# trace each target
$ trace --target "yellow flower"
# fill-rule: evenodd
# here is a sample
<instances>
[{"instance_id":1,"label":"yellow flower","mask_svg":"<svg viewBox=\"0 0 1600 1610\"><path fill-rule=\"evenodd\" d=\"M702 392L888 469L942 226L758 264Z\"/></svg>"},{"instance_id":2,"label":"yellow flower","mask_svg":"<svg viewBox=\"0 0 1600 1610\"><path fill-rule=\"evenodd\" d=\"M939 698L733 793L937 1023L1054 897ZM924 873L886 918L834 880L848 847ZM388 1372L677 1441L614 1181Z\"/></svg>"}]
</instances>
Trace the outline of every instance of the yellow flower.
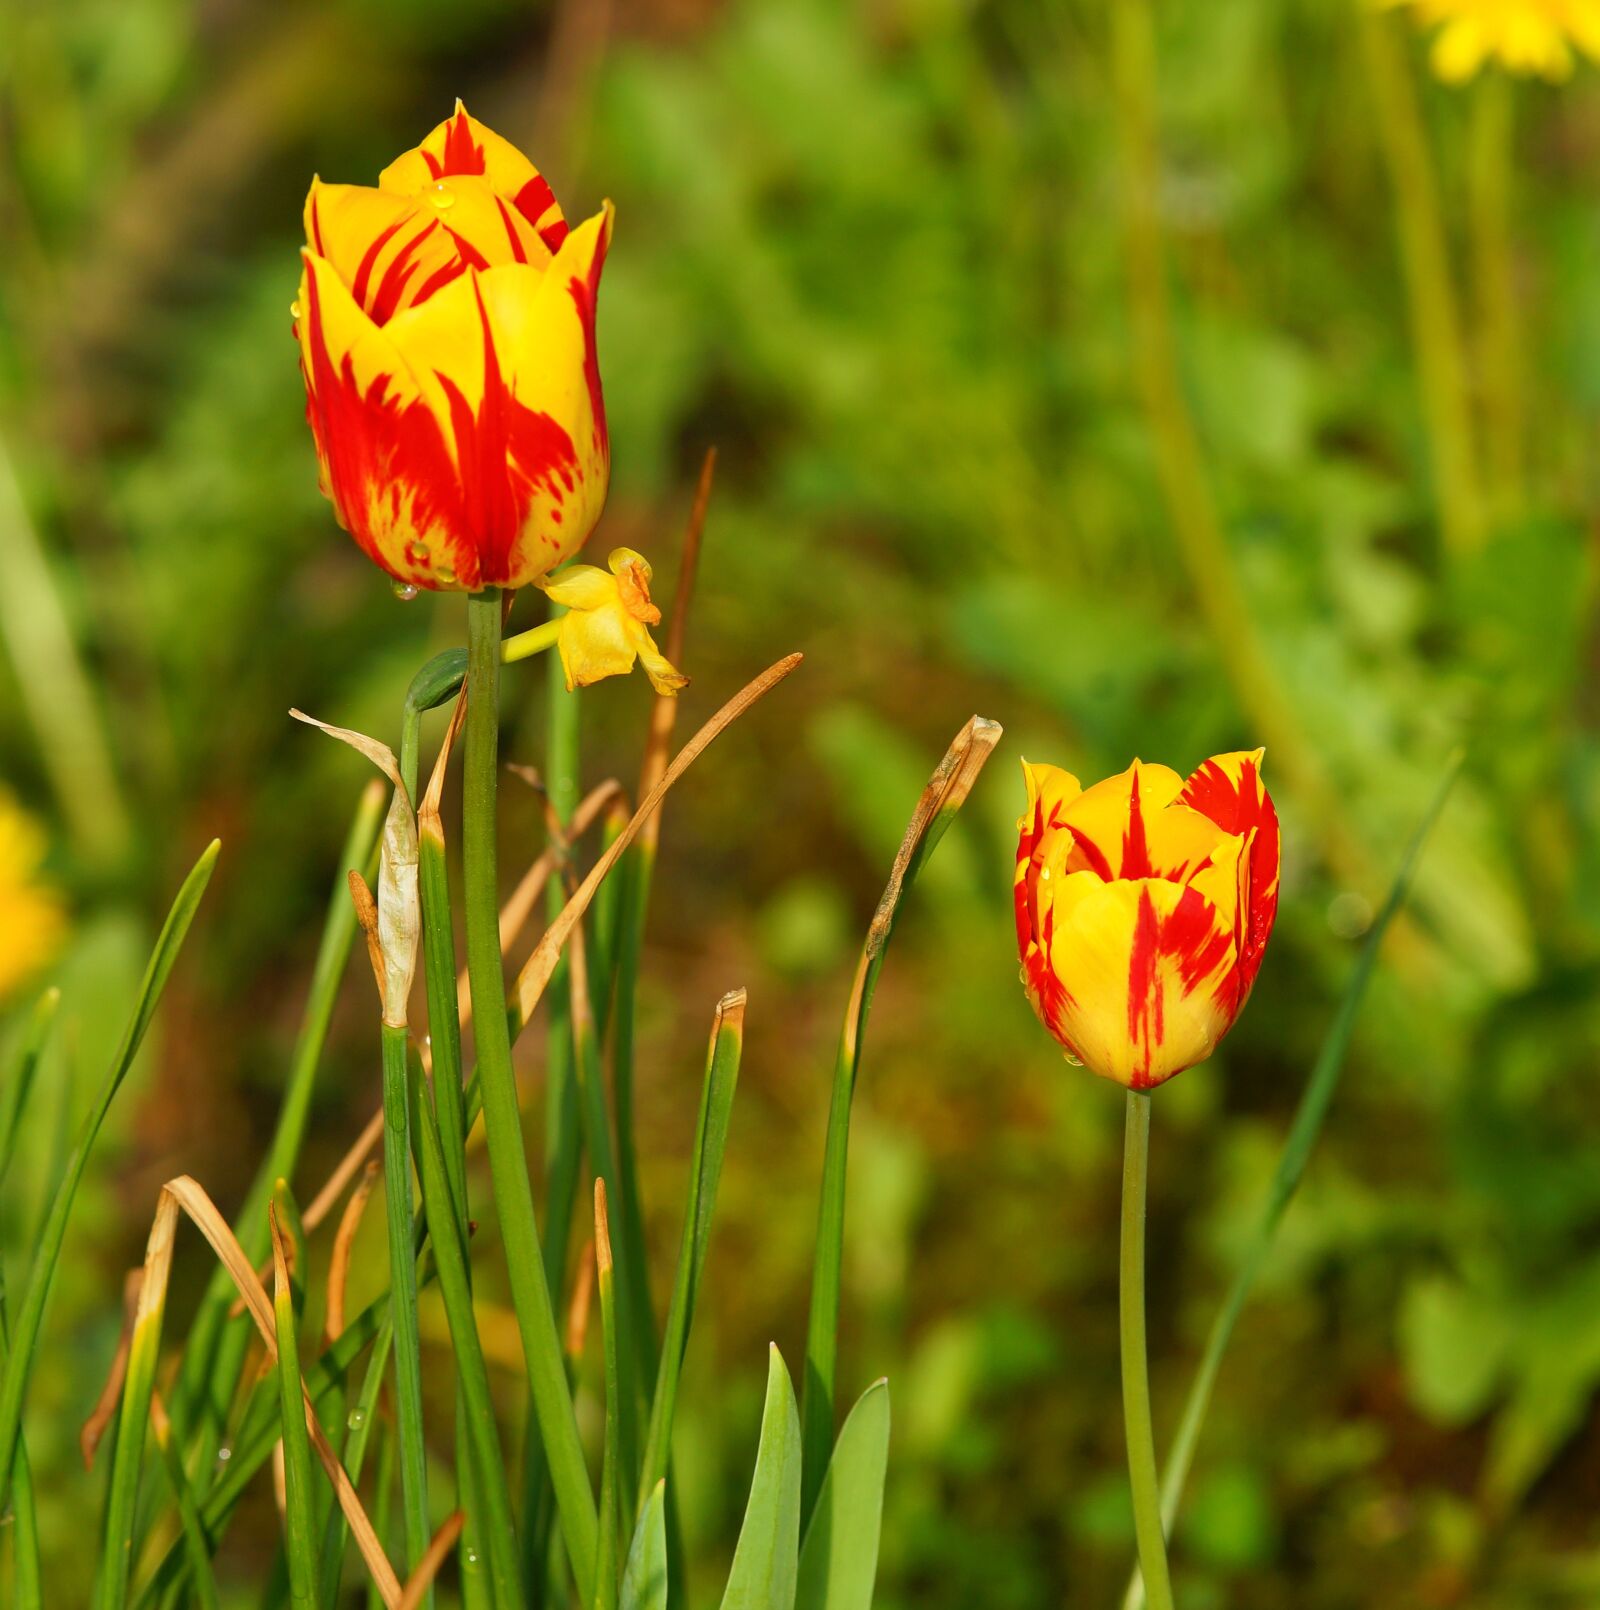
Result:
<instances>
[{"instance_id":1,"label":"yellow flower","mask_svg":"<svg viewBox=\"0 0 1600 1610\"><path fill-rule=\"evenodd\" d=\"M1214 755L1186 780L1165 766L1134 762L1126 771L1083 790L1076 777L1054 766L1024 764L1029 806L1019 823L1014 903L1023 983L1038 1016L1068 1055L1101 1076L1144 1091L1209 1057L1248 999L1275 918L1279 884L1279 834L1276 811L1260 777L1261 750Z\"/></svg>"},{"instance_id":2,"label":"yellow flower","mask_svg":"<svg viewBox=\"0 0 1600 1610\"><path fill-rule=\"evenodd\" d=\"M47 844L39 825L6 794L0 791L0 999L6 998L49 960L56 951L65 928L65 911L56 891L38 877Z\"/></svg>"},{"instance_id":3,"label":"yellow flower","mask_svg":"<svg viewBox=\"0 0 1600 1610\"><path fill-rule=\"evenodd\" d=\"M618 548L608 556L609 571L586 565L571 565L551 580L540 584L549 597L569 610L559 621L557 644L569 690L630 671L638 658L657 693L674 694L689 681L662 656L647 627L660 622L661 612L651 600L649 587L652 571L647 561L632 549Z\"/></svg>"},{"instance_id":4,"label":"yellow flower","mask_svg":"<svg viewBox=\"0 0 1600 1610\"><path fill-rule=\"evenodd\" d=\"M600 516L608 488L610 457L595 332L598 289L612 226L611 207L570 229L547 181L523 154L457 105L454 115L382 172L376 188L314 181L305 208L304 269L293 313L322 485L341 524L401 588L470 590L533 583L582 546Z\"/></svg>"},{"instance_id":5,"label":"yellow flower","mask_svg":"<svg viewBox=\"0 0 1600 1610\"><path fill-rule=\"evenodd\" d=\"M1432 68L1441 79L1455 84L1469 79L1491 59L1514 74L1556 80L1568 78L1573 66L1573 47L1600 61L1600 0L1385 0L1386 5L1411 5L1424 26L1439 28L1432 49Z\"/></svg>"}]
</instances>

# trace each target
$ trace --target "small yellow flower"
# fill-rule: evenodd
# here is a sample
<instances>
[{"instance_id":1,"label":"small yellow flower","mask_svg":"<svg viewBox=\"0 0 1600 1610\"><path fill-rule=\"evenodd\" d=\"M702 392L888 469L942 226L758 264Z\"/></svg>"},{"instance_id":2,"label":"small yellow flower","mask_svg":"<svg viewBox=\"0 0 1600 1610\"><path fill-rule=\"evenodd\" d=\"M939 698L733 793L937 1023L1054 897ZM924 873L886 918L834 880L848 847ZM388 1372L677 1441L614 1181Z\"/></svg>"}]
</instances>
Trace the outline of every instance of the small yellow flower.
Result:
<instances>
[{"instance_id":1,"label":"small yellow flower","mask_svg":"<svg viewBox=\"0 0 1600 1610\"><path fill-rule=\"evenodd\" d=\"M9 795L0 790L0 999L5 999L52 957L65 929L65 910L55 890L37 876L46 851L46 838L37 823L21 809Z\"/></svg>"},{"instance_id":2,"label":"small yellow flower","mask_svg":"<svg viewBox=\"0 0 1600 1610\"><path fill-rule=\"evenodd\" d=\"M689 681L664 658L647 628L661 621L660 609L651 601L649 587L652 571L647 561L632 549L618 548L609 555L607 571L588 565L572 565L541 585L549 597L569 611L559 621L558 647L569 691L613 675L627 674L638 658L657 693L674 694Z\"/></svg>"},{"instance_id":3,"label":"small yellow flower","mask_svg":"<svg viewBox=\"0 0 1600 1610\"><path fill-rule=\"evenodd\" d=\"M1494 61L1513 74L1563 81L1572 72L1574 47L1593 59L1600 60L1600 0L1383 0L1388 6L1411 5L1423 26L1439 28L1432 49L1432 65L1439 78L1456 84L1472 78L1486 62Z\"/></svg>"}]
</instances>

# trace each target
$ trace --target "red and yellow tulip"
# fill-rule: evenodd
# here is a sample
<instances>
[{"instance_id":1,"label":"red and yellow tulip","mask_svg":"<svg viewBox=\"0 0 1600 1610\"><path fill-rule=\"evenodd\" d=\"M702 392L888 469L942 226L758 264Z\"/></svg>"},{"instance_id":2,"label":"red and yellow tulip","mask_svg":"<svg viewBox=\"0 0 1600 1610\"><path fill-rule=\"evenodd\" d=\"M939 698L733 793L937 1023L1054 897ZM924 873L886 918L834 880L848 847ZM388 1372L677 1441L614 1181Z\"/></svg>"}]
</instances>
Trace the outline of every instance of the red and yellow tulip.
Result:
<instances>
[{"instance_id":1,"label":"red and yellow tulip","mask_svg":"<svg viewBox=\"0 0 1600 1610\"><path fill-rule=\"evenodd\" d=\"M547 181L515 147L472 118L459 103L454 115L383 171L376 188L313 182L304 211L307 243L294 320L323 489L358 545L403 587L470 590L535 582L582 546L602 513L609 477L609 449L596 346L596 300L613 221L610 205L575 229L569 228Z\"/></svg>"},{"instance_id":2,"label":"red and yellow tulip","mask_svg":"<svg viewBox=\"0 0 1600 1610\"><path fill-rule=\"evenodd\" d=\"M1235 1020L1250 992L1276 914L1280 836L1274 806L1260 779L1261 750L1215 755L1186 780L1165 766L1141 763L1084 790L1073 775L1053 766L1024 766L1030 804L1020 821L1014 902L1024 985L1039 1017L1069 1056L1100 1075L1137 1090L1148 1089L1208 1057Z\"/></svg>"}]
</instances>

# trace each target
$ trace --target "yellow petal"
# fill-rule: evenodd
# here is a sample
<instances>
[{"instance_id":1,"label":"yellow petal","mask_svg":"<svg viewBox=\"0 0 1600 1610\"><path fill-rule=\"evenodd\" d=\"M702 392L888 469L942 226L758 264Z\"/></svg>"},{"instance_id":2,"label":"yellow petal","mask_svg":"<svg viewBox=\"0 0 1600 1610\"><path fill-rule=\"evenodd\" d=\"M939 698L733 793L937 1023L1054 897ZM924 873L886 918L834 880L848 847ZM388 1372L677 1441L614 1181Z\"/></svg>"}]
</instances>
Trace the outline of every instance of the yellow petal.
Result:
<instances>
[{"instance_id":1,"label":"yellow petal","mask_svg":"<svg viewBox=\"0 0 1600 1610\"><path fill-rule=\"evenodd\" d=\"M618 604L618 593L615 578L606 571L590 565L570 565L541 585L549 598L571 610L593 611Z\"/></svg>"}]
</instances>

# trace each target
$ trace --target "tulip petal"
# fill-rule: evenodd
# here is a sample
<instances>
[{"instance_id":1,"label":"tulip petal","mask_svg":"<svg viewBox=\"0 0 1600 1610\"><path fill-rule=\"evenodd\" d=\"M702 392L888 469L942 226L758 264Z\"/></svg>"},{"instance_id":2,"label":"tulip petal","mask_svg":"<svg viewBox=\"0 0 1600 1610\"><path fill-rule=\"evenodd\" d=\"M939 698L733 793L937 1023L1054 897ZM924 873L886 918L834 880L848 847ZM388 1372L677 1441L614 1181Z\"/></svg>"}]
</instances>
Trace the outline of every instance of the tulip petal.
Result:
<instances>
[{"instance_id":1,"label":"tulip petal","mask_svg":"<svg viewBox=\"0 0 1600 1610\"><path fill-rule=\"evenodd\" d=\"M1276 810L1260 776L1264 749L1219 754L1205 761L1183 785L1181 800L1226 832L1246 838L1248 848L1241 875L1240 1004L1248 997L1263 956L1277 910L1280 867L1280 833Z\"/></svg>"},{"instance_id":2,"label":"tulip petal","mask_svg":"<svg viewBox=\"0 0 1600 1610\"><path fill-rule=\"evenodd\" d=\"M407 152L382 171L378 186L386 191L413 195L441 179L457 176L483 176L498 194L508 199L552 253L560 248L569 230L549 184L519 149L469 115L459 99L454 114L435 128L417 148Z\"/></svg>"},{"instance_id":3,"label":"tulip petal","mask_svg":"<svg viewBox=\"0 0 1600 1610\"><path fill-rule=\"evenodd\" d=\"M1211 858L1222 840L1216 824L1177 803L1183 782L1169 767L1135 761L1126 771L1092 786L1062 814L1062 825L1071 836L1071 844L1063 840L1063 870L1094 870L1104 879L1159 877L1182 883Z\"/></svg>"},{"instance_id":4,"label":"tulip petal","mask_svg":"<svg viewBox=\"0 0 1600 1610\"><path fill-rule=\"evenodd\" d=\"M1234 1019L1236 952L1233 923L1195 888L1159 878L1117 881L1087 888L1055 928L1049 956L1051 972L1063 983L1065 1036L1091 1070L1135 1089L1148 1089L1209 1056Z\"/></svg>"},{"instance_id":5,"label":"tulip petal","mask_svg":"<svg viewBox=\"0 0 1600 1610\"><path fill-rule=\"evenodd\" d=\"M370 557L399 581L435 587L429 556L446 547L461 549L467 538L460 521L456 471L441 422L448 414L439 387L414 373L392 342L356 305L338 272L324 259L306 250L297 327L307 391L307 415L316 442L324 493L331 498L340 522Z\"/></svg>"}]
</instances>

